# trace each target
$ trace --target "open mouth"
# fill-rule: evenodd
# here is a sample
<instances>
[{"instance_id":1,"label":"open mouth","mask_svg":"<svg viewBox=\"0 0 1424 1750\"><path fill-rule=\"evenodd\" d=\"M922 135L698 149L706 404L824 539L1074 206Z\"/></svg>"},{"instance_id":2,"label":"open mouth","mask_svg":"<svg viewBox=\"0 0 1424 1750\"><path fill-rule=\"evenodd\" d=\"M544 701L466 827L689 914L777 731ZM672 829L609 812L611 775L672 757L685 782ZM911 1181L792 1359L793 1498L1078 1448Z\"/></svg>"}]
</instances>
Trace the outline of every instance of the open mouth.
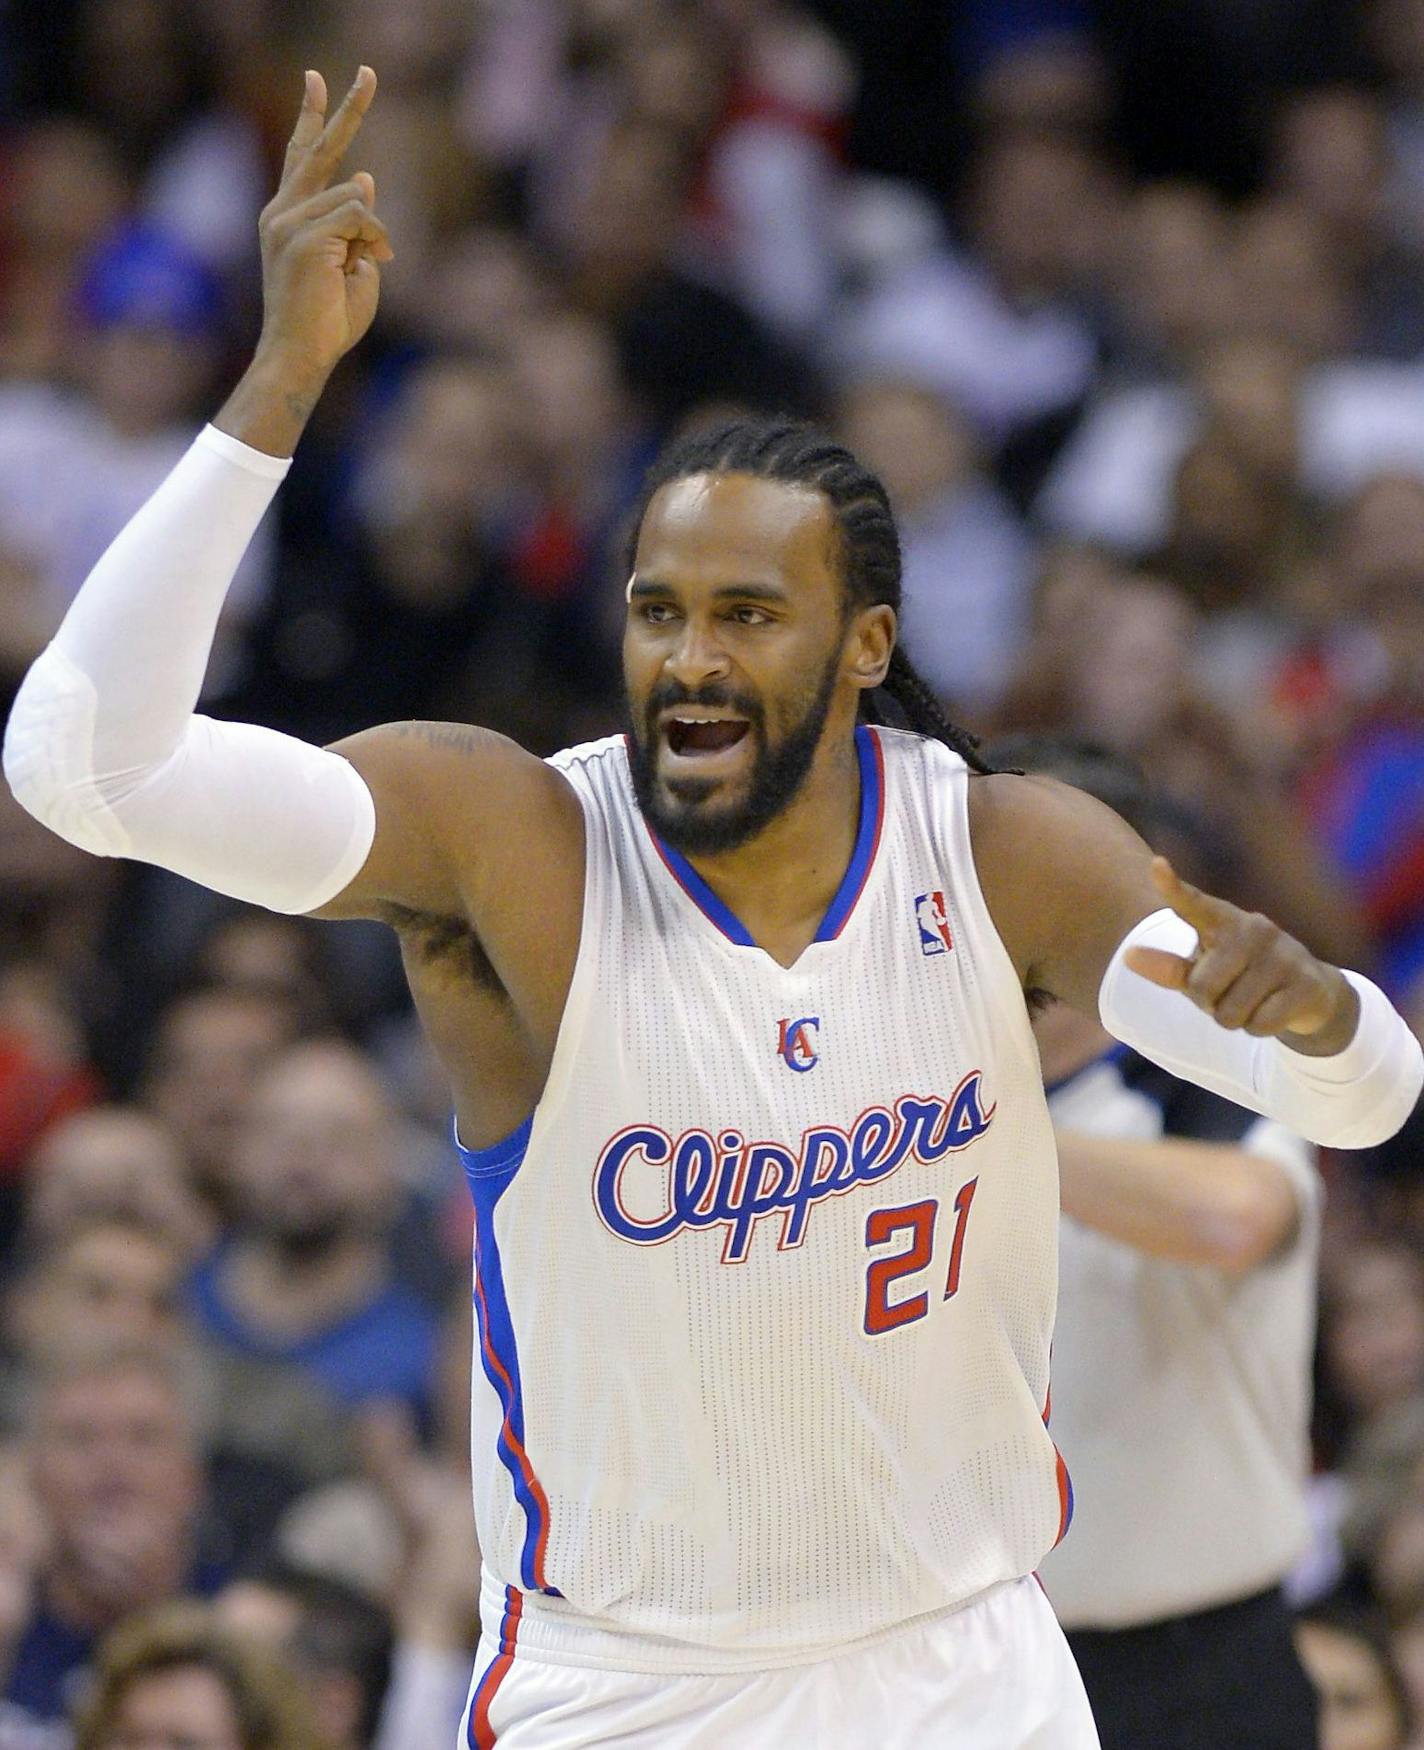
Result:
<instances>
[{"instance_id":1,"label":"open mouth","mask_svg":"<svg viewBox=\"0 0 1424 1750\"><path fill-rule=\"evenodd\" d=\"M723 752L737 745L746 735L750 726L746 719L706 718L690 715L665 718L663 727L671 753L680 757L704 757Z\"/></svg>"}]
</instances>

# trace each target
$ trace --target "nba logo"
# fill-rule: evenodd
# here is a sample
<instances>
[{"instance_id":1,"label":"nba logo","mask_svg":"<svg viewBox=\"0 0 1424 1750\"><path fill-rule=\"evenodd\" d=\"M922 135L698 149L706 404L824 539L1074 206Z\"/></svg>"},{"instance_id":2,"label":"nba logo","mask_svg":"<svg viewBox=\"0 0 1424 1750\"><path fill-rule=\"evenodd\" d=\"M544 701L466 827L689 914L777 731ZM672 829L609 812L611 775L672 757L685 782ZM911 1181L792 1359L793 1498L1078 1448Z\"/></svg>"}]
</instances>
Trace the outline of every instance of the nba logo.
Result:
<instances>
[{"instance_id":1,"label":"nba logo","mask_svg":"<svg viewBox=\"0 0 1424 1750\"><path fill-rule=\"evenodd\" d=\"M947 911L943 891L936 890L916 897L914 904L922 954L928 956L943 954L953 949L953 940L947 916Z\"/></svg>"},{"instance_id":2,"label":"nba logo","mask_svg":"<svg viewBox=\"0 0 1424 1750\"><path fill-rule=\"evenodd\" d=\"M779 1021L778 1052L787 1067L798 1073L804 1073L815 1067L819 1060L819 1051L814 1036L819 1033L820 1018L807 1016L796 1020L784 1019Z\"/></svg>"}]
</instances>

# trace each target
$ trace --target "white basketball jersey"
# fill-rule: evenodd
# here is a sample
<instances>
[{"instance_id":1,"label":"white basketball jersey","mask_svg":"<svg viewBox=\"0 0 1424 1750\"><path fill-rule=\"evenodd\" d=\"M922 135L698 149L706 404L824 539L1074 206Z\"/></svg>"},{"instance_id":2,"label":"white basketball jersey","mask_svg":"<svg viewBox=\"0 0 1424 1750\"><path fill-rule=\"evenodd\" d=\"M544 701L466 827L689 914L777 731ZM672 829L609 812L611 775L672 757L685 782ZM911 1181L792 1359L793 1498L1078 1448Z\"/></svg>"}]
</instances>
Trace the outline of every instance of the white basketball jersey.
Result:
<instances>
[{"instance_id":1,"label":"white basketball jersey","mask_svg":"<svg viewBox=\"0 0 1424 1750\"><path fill-rule=\"evenodd\" d=\"M477 1362L472 1413L476 1514L483 1557L532 1649L538 1628L588 1627L594 1661L699 1672L794 1663L965 1602L998 1582L1028 1574L1063 1533L1071 1509L1067 1475L1044 1426L1056 1289L1057 1165L1037 1056L1017 975L986 911L970 854L966 765L943 745L905 733L860 728L861 817L852 860L816 939L789 970L763 952L682 857L654 837L635 800L622 737L557 755L585 810L587 862L581 946L547 1086L531 1119L500 1146L462 1153L476 1202Z\"/></svg>"}]
</instances>

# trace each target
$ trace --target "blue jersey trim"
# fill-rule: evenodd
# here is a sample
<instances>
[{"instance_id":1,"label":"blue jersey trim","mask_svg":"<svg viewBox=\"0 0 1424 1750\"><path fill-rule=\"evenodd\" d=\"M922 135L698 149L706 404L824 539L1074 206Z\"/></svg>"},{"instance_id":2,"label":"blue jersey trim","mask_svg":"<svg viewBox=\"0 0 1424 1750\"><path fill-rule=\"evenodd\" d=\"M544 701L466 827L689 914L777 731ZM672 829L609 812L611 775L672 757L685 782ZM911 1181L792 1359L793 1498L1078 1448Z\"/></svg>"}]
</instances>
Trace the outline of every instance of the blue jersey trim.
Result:
<instances>
[{"instance_id":1,"label":"blue jersey trim","mask_svg":"<svg viewBox=\"0 0 1424 1750\"><path fill-rule=\"evenodd\" d=\"M883 794L882 757L872 728L859 724L855 733L860 782L860 807L856 839L847 869L814 937L815 942L833 940L842 931L866 883L878 844L883 817ZM720 899L683 854L664 841L649 825L649 832L662 859L685 892L723 935L738 946L757 947L755 940L735 913Z\"/></svg>"},{"instance_id":2,"label":"blue jersey trim","mask_svg":"<svg viewBox=\"0 0 1424 1750\"><path fill-rule=\"evenodd\" d=\"M503 1409L503 1421L497 1440L497 1452L512 1481L514 1494L525 1515L526 1530L520 1557L520 1576L525 1589L561 1596L547 1581L543 1562L549 1527L548 1502L526 1452L520 1367L494 1219L498 1200L510 1186L527 1152L533 1121L531 1116L504 1140L484 1150L468 1150L455 1139L474 1204L475 1300L479 1362Z\"/></svg>"},{"instance_id":3,"label":"blue jersey trim","mask_svg":"<svg viewBox=\"0 0 1424 1750\"><path fill-rule=\"evenodd\" d=\"M856 747L860 778L860 814L853 852L844 876L815 936L816 941L832 940L840 934L864 887L877 849L883 817L883 786L882 765L877 738L869 727L861 725L856 728Z\"/></svg>"},{"instance_id":4,"label":"blue jersey trim","mask_svg":"<svg viewBox=\"0 0 1424 1750\"><path fill-rule=\"evenodd\" d=\"M483 1149L469 1149L460 1142L457 1127L454 1132L455 1144L467 1177L496 1173L507 1169L515 1171L526 1153L534 1119L532 1113L523 1123L501 1140Z\"/></svg>"},{"instance_id":5,"label":"blue jersey trim","mask_svg":"<svg viewBox=\"0 0 1424 1750\"><path fill-rule=\"evenodd\" d=\"M655 846L675 879L692 900L725 937L741 947L757 947L754 939L734 913L715 893L682 853L668 844L649 827Z\"/></svg>"}]
</instances>

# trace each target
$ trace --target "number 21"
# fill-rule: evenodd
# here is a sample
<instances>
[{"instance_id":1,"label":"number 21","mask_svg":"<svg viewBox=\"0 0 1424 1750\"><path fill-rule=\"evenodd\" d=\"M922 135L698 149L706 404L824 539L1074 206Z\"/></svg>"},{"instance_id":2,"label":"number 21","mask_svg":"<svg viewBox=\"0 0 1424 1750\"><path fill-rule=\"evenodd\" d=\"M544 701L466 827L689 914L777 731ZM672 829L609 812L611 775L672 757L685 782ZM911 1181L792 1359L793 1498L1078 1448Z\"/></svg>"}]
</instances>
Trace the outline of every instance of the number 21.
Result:
<instances>
[{"instance_id":1,"label":"number 21","mask_svg":"<svg viewBox=\"0 0 1424 1750\"><path fill-rule=\"evenodd\" d=\"M909 1244L896 1252L872 1260L867 1268L864 1328L868 1335L879 1336L925 1317L930 1304L927 1289L894 1302L889 1298L891 1285L927 1267L932 1260L938 1199L928 1199L914 1204L871 1211L866 1224L866 1246L884 1245L902 1232L909 1233ZM977 1184L977 1178L963 1185L954 1199L955 1223L943 1300L951 1299L958 1291L967 1223Z\"/></svg>"}]
</instances>

